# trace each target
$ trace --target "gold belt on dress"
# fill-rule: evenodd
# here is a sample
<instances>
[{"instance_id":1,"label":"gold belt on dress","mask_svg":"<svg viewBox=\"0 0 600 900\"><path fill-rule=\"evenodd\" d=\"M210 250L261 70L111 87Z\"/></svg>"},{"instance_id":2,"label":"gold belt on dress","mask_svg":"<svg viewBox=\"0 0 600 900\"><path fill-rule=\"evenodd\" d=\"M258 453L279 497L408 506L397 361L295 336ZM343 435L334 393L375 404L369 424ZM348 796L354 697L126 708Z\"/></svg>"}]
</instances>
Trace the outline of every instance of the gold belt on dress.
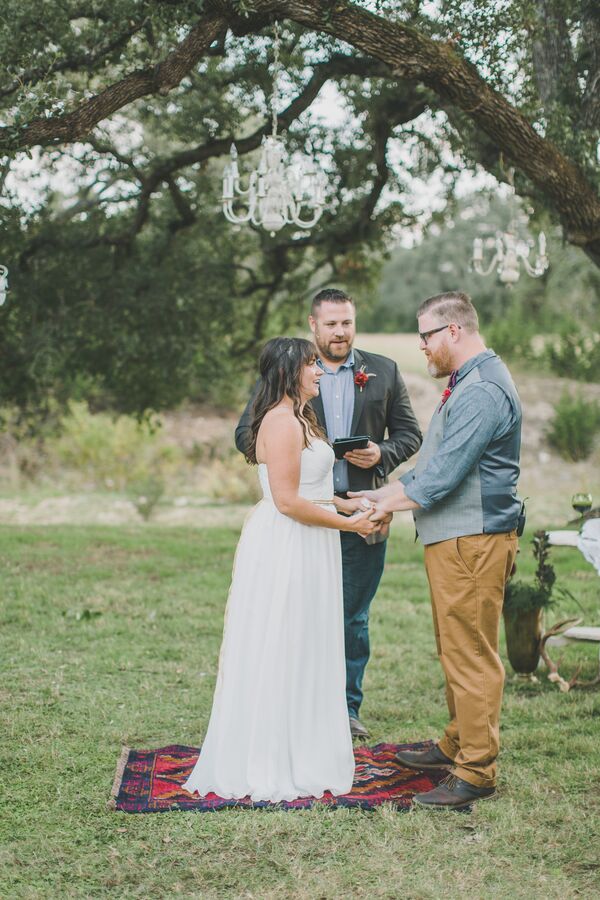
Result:
<instances>
[{"instance_id":1,"label":"gold belt on dress","mask_svg":"<svg viewBox=\"0 0 600 900\"><path fill-rule=\"evenodd\" d=\"M334 505L334 501L333 498L329 500L310 499L310 503L311 502L318 505Z\"/></svg>"}]
</instances>

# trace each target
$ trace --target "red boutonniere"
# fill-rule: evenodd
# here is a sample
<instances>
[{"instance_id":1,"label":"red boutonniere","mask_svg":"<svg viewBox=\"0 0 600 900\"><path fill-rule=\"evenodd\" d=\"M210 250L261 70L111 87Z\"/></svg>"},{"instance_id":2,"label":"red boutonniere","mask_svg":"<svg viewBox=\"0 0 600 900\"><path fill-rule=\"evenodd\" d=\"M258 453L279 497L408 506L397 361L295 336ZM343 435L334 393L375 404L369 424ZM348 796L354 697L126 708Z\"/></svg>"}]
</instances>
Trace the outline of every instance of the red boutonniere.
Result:
<instances>
[{"instance_id":1,"label":"red boutonniere","mask_svg":"<svg viewBox=\"0 0 600 900\"><path fill-rule=\"evenodd\" d=\"M453 390L456 385L458 372L455 369L451 374L447 385L442 394L440 404L438 408L438 414L444 405L447 401L451 395Z\"/></svg>"},{"instance_id":2,"label":"red boutonniere","mask_svg":"<svg viewBox=\"0 0 600 900\"><path fill-rule=\"evenodd\" d=\"M368 384L368 380L373 377L377 377L375 373L370 373L366 372L366 366L362 365L359 370L354 377L354 382L359 388L360 392L362 392L364 387Z\"/></svg>"}]
</instances>

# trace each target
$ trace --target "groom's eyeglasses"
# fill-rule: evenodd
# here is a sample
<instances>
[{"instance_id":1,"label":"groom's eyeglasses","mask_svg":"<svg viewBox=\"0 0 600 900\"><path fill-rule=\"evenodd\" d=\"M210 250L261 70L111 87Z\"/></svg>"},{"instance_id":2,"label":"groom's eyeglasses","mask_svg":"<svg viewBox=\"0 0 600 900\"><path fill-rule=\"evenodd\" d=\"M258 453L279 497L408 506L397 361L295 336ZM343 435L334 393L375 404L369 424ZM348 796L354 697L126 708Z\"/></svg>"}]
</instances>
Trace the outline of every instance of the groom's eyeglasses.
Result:
<instances>
[{"instance_id":1,"label":"groom's eyeglasses","mask_svg":"<svg viewBox=\"0 0 600 900\"><path fill-rule=\"evenodd\" d=\"M434 329L429 330L425 332L418 332L418 336L425 346L427 346L429 338L434 334L438 333L447 328L449 328L451 323L447 324ZM462 326L458 325L455 327L459 328Z\"/></svg>"}]
</instances>

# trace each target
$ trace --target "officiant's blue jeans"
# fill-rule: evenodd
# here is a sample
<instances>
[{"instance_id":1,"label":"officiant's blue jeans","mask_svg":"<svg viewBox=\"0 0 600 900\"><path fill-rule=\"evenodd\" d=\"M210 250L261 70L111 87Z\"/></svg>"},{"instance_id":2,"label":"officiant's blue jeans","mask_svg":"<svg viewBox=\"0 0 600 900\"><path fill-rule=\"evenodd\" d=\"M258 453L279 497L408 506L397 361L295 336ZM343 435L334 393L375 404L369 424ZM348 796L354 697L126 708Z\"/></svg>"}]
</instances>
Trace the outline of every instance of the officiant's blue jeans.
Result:
<instances>
[{"instance_id":1,"label":"officiant's blue jeans","mask_svg":"<svg viewBox=\"0 0 600 900\"><path fill-rule=\"evenodd\" d=\"M370 545L358 534L350 532L341 532L345 637L346 673L346 692L349 715L357 716L363 699L362 684L364 672L370 655L369 634L369 608L377 589L383 572L387 541Z\"/></svg>"}]
</instances>

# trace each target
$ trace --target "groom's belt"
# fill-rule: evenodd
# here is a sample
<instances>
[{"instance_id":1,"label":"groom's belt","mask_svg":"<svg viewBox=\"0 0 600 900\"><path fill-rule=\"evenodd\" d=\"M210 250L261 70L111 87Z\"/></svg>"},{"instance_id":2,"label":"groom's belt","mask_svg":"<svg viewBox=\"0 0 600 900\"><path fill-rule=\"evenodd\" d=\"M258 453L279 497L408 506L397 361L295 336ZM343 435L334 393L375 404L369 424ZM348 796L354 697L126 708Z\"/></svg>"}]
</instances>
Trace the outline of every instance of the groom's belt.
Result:
<instances>
[{"instance_id":1,"label":"groom's belt","mask_svg":"<svg viewBox=\"0 0 600 900\"><path fill-rule=\"evenodd\" d=\"M335 496L345 499L348 499L348 492L346 491L336 491L334 492Z\"/></svg>"}]
</instances>

